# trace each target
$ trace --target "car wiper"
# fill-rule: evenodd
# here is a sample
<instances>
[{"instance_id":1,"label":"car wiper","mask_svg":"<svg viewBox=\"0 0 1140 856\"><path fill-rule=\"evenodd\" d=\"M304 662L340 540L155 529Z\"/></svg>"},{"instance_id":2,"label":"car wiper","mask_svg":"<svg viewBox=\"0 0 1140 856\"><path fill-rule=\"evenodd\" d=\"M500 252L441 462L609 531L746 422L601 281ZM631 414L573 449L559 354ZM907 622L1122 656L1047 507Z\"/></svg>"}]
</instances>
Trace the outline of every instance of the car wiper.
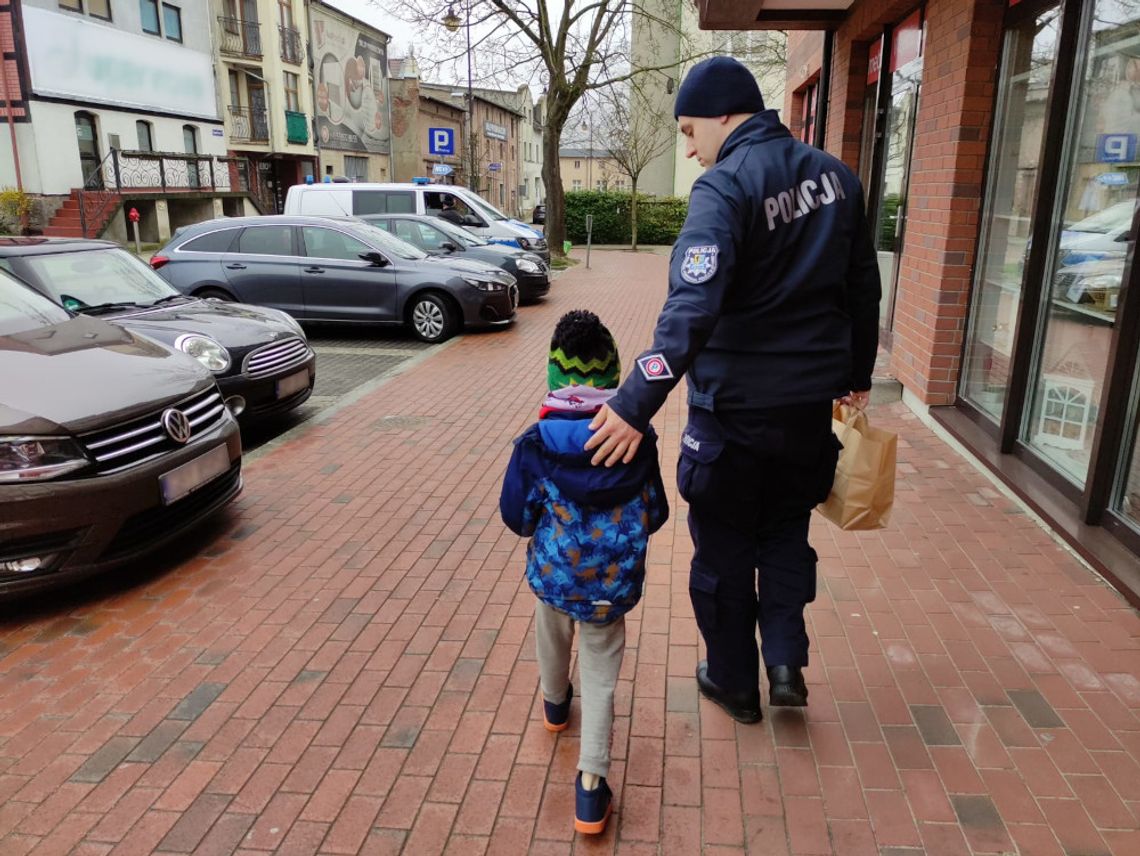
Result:
<instances>
[{"instance_id":1,"label":"car wiper","mask_svg":"<svg viewBox=\"0 0 1140 856\"><path fill-rule=\"evenodd\" d=\"M179 293L175 293L159 299L150 304L152 306L156 306L176 300L185 300L190 299L186 295Z\"/></svg>"},{"instance_id":2,"label":"car wiper","mask_svg":"<svg viewBox=\"0 0 1140 856\"><path fill-rule=\"evenodd\" d=\"M82 313L96 315L116 311L123 309L140 308L147 308L146 305L135 302L124 301L122 302L110 302L88 306L77 307L74 311Z\"/></svg>"}]
</instances>

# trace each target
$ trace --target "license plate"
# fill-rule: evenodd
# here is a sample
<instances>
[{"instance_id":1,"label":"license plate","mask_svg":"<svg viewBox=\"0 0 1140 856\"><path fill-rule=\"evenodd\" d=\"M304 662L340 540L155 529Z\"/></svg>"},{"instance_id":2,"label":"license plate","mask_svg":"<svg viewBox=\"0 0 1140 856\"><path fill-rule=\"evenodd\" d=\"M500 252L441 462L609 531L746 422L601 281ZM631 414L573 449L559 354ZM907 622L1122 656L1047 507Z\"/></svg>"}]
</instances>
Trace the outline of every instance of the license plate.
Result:
<instances>
[{"instance_id":1,"label":"license plate","mask_svg":"<svg viewBox=\"0 0 1140 856\"><path fill-rule=\"evenodd\" d=\"M306 369L284 378L278 381L276 385L276 395L278 399L282 399L294 394L308 387L310 380L309 371Z\"/></svg>"},{"instance_id":2,"label":"license plate","mask_svg":"<svg viewBox=\"0 0 1140 856\"><path fill-rule=\"evenodd\" d=\"M170 505L227 471L230 466L228 447L223 444L161 476L159 480L164 505Z\"/></svg>"}]
</instances>

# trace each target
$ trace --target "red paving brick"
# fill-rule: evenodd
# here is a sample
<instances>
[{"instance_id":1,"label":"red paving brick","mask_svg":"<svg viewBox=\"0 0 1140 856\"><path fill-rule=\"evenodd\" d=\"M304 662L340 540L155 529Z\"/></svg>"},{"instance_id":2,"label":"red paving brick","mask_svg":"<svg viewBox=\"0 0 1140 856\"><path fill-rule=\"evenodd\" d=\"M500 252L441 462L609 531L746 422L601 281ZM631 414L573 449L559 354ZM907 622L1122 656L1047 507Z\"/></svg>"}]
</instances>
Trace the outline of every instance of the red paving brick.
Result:
<instances>
[{"instance_id":1,"label":"red paving brick","mask_svg":"<svg viewBox=\"0 0 1140 856\"><path fill-rule=\"evenodd\" d=\"M193 558L114 593L0 625L0 853L438 853L913 853L1135 854L1140 848L1140 622L1135 612L899 403L873 411L873 420L900 433L897 503L891 529L842 534L816 519L812 539L820 558L818 596L808 613L813 639L809 708L770 712L760 726L738 726L697 695L691 676L702 651L686 593L691 547L673 473L684 409L679 391L656 419L674 516L651 543L646 597L628 621L628 648L617 692L614 752L615 815L605 836L593 842L574 835L571 823L578 723L555 738L540 726L531 620L534 602L521 576L525 546L499 523L496 499L511 440L532 419L543 392L549 333L561 312L583 305L597 310L616 334L628 362L646 342L663 294L664 259L659 255L598 252L591 272L578 267L561 276L544 305L525 308L513 330L465 336L247 465L245 493Z\"/></svg>"}]
</instances>

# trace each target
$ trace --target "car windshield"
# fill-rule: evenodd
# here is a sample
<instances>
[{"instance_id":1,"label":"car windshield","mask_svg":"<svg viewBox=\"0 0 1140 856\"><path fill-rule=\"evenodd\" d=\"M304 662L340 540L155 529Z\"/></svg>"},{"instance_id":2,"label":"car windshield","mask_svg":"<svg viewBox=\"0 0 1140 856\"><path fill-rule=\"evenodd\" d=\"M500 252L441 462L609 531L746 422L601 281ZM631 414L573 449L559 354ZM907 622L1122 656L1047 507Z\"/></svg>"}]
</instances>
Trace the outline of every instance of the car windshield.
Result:
<instances>
[{"instance_id":1,"label":"car windshield","mask_svg":"<svg viewBox=\"0 0 1140 856\"><path fill-rule=\"evenodd\" d=\"M1126 229L1130 226L1133 216L1134 204L1131 200L1115 204L1099 212L1081 220L1067 227L1067 231L1102 234L1107 234L1113 231Z\"/></svg>"},{"instance_id":2,"label":"car windshield","mask_svg":"<svg viewBox=\"0 0 1140 856\"><path fill-rule=\"evenodd\" d=\"M434 218L431 223L431 227L437 229L445 234L450 238L458 242L462 246L472 247L487 245L489 242L482 239L470 232L445 220L438 218Z\"/></svg>"},{"instance_id":3,"label":"car windshield","mask_svg":"<svg viewBox=\"0 0 1140 856\"><path fill-rule=\"evenodd\" d=\"M0 271L0 335L12 335L64 322L70 317L65 310L8 274Z\"/></svg>"},{"instance_id":4,"label":"car windshield","mask_svg":"<svg viewBox=\"0 0 1140 856\"><path fill-rule=\"evenodd\" d=\"M467 197L460 197L467 205L480 211L491 220L504 221L509 219L501 212L480 198Z\"/></svg>"},{"instance_id":5,"label":"car windshield","mask_svg":"<svg viewBox=\"0 0 1140 856\"><path fill-rule=\"evenodd\" d=\"M367 223L361 223L353 227L356 233L364 240L381 251L399 258L417 260L427 259L428 254L411 244L400 239L378 227Z\"/></svg>"},{"instance_id":6,"label":"car windshield","mask_svg":"<svg viewBox=\"0 0 1140 856\"><path fill-rule=\"evenodd\" d=\"M19 261L43 293L60 304L76 310L108 304L118 304L150 306L181 295L145 264L122 249L110 247L105 249L26 256Z\"/></svg>"}]
</instances>

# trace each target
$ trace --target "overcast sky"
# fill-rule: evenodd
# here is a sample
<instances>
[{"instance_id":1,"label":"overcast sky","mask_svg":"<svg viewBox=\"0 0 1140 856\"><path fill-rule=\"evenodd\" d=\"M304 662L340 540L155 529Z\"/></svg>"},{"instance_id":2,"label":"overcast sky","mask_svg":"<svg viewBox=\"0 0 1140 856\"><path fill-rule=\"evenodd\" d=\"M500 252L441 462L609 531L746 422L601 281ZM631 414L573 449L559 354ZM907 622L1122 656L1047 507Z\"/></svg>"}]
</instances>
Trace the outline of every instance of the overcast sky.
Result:
<instances>
[{"instance_id":1,"label":"overcast sky","mask_svg":"<svg viewBox=\"0 0 1140 856\"><path fill-rule=\"evenodd\" d=\"M339 9L391 36L390 57L405 57L415 34L411 26L379 8L366 0L321 0L327 4Z\"/></svg>"}]
</instances>

